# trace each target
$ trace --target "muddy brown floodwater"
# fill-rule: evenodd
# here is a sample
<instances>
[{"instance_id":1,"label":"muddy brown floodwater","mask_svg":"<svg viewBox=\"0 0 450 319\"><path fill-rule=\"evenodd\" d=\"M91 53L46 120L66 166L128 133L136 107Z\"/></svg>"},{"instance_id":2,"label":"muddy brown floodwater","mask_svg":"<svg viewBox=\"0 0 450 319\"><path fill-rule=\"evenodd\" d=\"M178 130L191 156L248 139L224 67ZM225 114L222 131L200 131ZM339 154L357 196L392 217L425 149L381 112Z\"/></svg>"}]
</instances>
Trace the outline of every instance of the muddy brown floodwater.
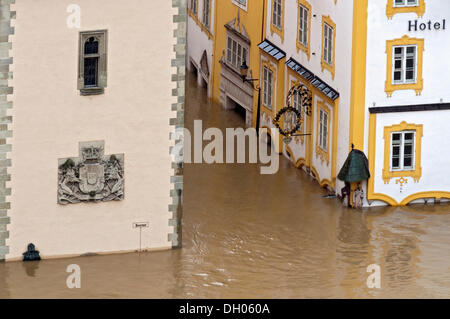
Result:
<instances>
[{"instance_id":1,"label":"muddy brown floodwater","mask_svg":"<svg viewBox=\"0 0 450 319\"><path fill-rule=\"evenodd\" d=\"M322 199L326 192L301 170L295 169L288 160L280 157L280 171L274 175L261 175L257 164L214 165L192 164L185 165L184 178L183 249L150 253L84 257L28 263L13 262L0 264L0 297L25 298L55 297L60 298L266 298L411 298L420 297L441 298L450 297L450 205L412 206L400 208L385 207L367 210L363 212L343 208L336 199ZM203 127L242 127L244 122L240 115L232 111L226 111L206 98L205 90L197 86L193 76L189 74L187 83L186 126L193 132L193 119L203 119ZM68 289L66 267L70 264L79 264L82 272L82 289ZM369 289L366 285L367 275L366 266L378 263L381 267L381 289Z\"/></svg>"}]
</instances>

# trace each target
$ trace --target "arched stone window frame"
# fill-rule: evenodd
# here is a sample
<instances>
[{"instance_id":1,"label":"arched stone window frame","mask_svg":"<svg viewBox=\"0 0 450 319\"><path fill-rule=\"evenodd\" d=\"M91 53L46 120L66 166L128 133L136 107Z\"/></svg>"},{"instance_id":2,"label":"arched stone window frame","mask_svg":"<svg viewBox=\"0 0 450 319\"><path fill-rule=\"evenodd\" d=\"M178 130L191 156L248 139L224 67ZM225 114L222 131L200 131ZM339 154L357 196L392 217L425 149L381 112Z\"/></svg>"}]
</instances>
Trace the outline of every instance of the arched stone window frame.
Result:
<instances>
[{"instance_id":1,"label":"arched stone window frame","mask_svg":"<svg viewBox=\"0 0 450 319\"><path fill-rule=\"evenodd\" d=\"M77 87L81 95L92 95L103 94L104 90L107 86L107 30L98 30L96 31L88 31L80 32L79 37L79 55L78 80ZM93 87L91 86L85 86L85 76L84 71L85 55L84 51L86 42L93 37L99 43L98 54L97 85Z\"/></svg>"}]
</instances>

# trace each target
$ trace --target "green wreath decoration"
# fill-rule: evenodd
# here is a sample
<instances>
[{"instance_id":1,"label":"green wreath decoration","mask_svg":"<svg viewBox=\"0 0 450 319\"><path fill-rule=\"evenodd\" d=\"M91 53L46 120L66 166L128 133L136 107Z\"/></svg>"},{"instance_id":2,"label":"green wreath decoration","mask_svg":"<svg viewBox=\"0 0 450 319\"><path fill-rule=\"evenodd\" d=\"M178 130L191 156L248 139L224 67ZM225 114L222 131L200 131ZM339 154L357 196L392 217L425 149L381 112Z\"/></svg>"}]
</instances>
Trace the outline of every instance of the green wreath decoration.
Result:
<instances>
[{"instance_id":1,"label":"green wreath decoration","mask_svg":"<svg viewBox=\"0 0 450 319\"><path fill-rule=\"evenodd\" d=\"M290 106L280 109L280 110L275 117L273 121L273 123L275 126L283 136L288 137L292 136L295 133L300 129L302 123L301 122L301 112L297 110L297 109ZM279 123L280 117L284 114L288 112L292 112L296 114L297 118L295 127L290 130L285 130L280 127Z\"/></svg>"}]
</instances>

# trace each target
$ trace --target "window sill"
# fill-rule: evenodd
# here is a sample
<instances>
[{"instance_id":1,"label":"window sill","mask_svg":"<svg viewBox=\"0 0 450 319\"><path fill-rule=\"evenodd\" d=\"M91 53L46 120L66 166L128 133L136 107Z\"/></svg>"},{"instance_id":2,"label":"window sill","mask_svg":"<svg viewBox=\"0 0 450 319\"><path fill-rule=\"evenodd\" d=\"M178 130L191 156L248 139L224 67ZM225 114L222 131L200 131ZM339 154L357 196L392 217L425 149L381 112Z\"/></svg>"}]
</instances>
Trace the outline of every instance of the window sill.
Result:
<instances>
[{"instance_id":1,"label":"window sill","mask_svg":"<svg viewBox=\"0 0 450 319\"><path fill-rule=\"evenodd\" d=\"M388 98L392 97L393 92L400 90L414 90L416 94L416 96L420 96L422 92L423 88L423 79L421 79L415 83L393 84L392 84L388 82L385 83L385 91Z\"/></svg>"},{"instance_id":2,"label":"window sill","mask_svg":"<svg viewBox=\"0 0 450 319\"><path fill-rule=\"evenodd\" d=\"M97 95L104 94L104 88L102 87L91 87L87 88L84 88L80 89L80 94L83 96L93 95Z\"/></svg>"},{"instance_id":3,"label":"window sill","mask_svg":"<svg viewBox=\"0 0 450 319\"><path fill-rule=\"evenodd\" d=\"M284 43L284 30L283 26L279 27L271 23L270 27L271 35L272 36L274 35L272 34L277 34L280 38L281 39L281 43Z\"/></svg>"},{"instance_id":4,"label":"window sill","mask_svg":"<svg viewBox=\"0 0 450 319\"><path fill-rule=\"evenodd\" d=\"M309 62L310 59L310 48L309 44L306 44L306 45L298 41L297 40L296 46L297 50L297 54L299 51L303 51L307 56Z\"/></svg>"}]
</instances>

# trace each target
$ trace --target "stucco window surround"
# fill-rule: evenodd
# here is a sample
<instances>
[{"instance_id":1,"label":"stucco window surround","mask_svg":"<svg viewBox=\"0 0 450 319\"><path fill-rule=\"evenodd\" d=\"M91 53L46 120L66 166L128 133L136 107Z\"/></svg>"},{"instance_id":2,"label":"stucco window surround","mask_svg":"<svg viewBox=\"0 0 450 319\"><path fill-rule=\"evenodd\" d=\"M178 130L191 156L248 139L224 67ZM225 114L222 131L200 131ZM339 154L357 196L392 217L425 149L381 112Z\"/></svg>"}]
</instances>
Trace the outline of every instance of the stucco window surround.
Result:
<instances>
[{"instance_id":1,"label":"stucco window surround","mask_svg":"<svg viewBox=\"0 0 450 319\"><path fill-rule=\"evenodd\" d=\"M226 34L225 55L224 60L227 66L228 66L234 71L240 74L240 67L244 59L247 65L251 65L249 57L250 44L248 40L234 32L227 32ZM236 54L236 61L234 64L233 57L234 53ZM236 51L234 52L233 45L236 44ZM229 46L231 42L231 48ZM239 64L238 59L240 62Z\"/></svg>"},{"instance_id":2,"label":"stucco window surround","mask_svg":"<svg viewBox=\"0 0 450 319\"><path fill-rule=\"evenodd\" d=\"M321 67L322 73L325 69L330 72L333 80L335 76L335 47L336 29L336 25L333 21L330 16L326 16L322 15L322 46L321 63ZM326 45L327 38L327 34L329 38L329 32L330 28L332 31L331 39L329 39L328 43L331 43L331 49L327 43ZM327 60L329 59L325 57L326 52L331 52L331 61Z\"/></svg>"},{"instance_id":3,"label":"stucco window surround","mask_svg":"<svg viewBox=\"0 0 450 319\"><path fill-rule=\"evenodd\" d=\"M410 124L404 121L399 124L386 127L384 127L384 140L385 144L384 157L384 165L382 177L385 184L389 183L391 179L396 178L402 178L409 177L413 178L415 182L419 182L422 175L421 158L421 146L423 134L423 124ZM414 156L413 169L409 170L396 170L391 168L392 133L410 131L415 133L414 152Z\"/></svg>"},{"instance_id":4,"label":"stucco window surround","mask_svg":"<svg viewBox=\"0 0 450 319\"><path fill-rule=\"evenodd\" d=\"M233 5L234 4L245 11L249 10L248 9L248 1L250 0L232 0ZM220 1L222 0L218 0Z\"/></svg>"},{"instance_id":5,"label":"stucco window surround","mask_svg":"<svg viewBox=\"0 0 450 319\"><path fill-rule=\"evenodd\" d=\"M393 40L388 40L386 43L387 65L387 73L385 85L385 91L388 97L392 97L393 92L399 90L413 90L417 93L415 94L420 96L423 89L423 59L424 43L424 39L415 38L411 38L406 35L405 34L402 38ZM399 46L416 46L416 57L415 74L416 78L413 83L395 84L394 81L394 74L393 70L394 60L394 49Z\"/></svg>"},{"instance_id":6,"label":"stucco window surround","mask_svg":"<svg viewBox=\"0 0 450 319\"><path fill-rule=\"evenodd\" d=\"M326 162L329 166L330 158L330 127L331 111L324 101L317 101L317 116L316 139L316 157L320 157L321 161ZM323 138L325 139L327 145L323 145ZM326 131L324 131L324 127L326 124ZM322 117L326 114L326 118ZM322 142L319 141L322 139Z\"/></svg>"},{"instance_id":7,"label":"stucco window surround","mask_svg":"<svg viewBox=\"0 0 450 319\"><path fill-rule=\"evenodd\" d=\"M270 29L272 37L274 33L279 35L283 44L284 40L284 22L285 4L285 0L271 0L271 18ZM279 22L274 20L275 10L275 6L277 7L276 11L280 13L281 17ZM279 9L281 6L281 12L279 12Z\"/></svg>"},{"instance_id":8,"label":"stucco window surround","mask_svg":"<svg viewBox=\"0 0 450 319\"><path fill-rule=\"evenodd\" d=\"M311 38L310 33L311 35L311 26L312 6L308 1L304 0L298 0L297 3L297 38L296 42L297 52L301 50L305 52L309 61L311 53L310 46ZM301 23L302 25L301 16L301 12L302 8L306 9L308 15L306 19L306 26L307 30L306 31L303 25L303 29ZM300 40L300 29L302 28L304 32L306 32L307 41L306 44Z\"/></svg>"},{"instance_id":9,"label":"stucco window surround","mask_svg":"<svg viewBox=\"0 0 450 319\"><path fill-rule=\"evenodd\" d=\"M80 91L81 95L95 95L104 93L104 90L107 86L107 30L100 30L96 31L85 31L79 33L79 62L77 87ZM88 82L87 79L89 76L86 72L93 74L91 75L92 82ZM97 43L94 45L91 43Z\"/></svg>"},{"instance_id":10,"label":"stucco window surround","mask_svg":"<svg viewBox=\"0 0 450 319\"><path fill-rule=\"evenodd\" d=\"M388 0L387 3L386 10L386 14L388 18L388 19L392 19L395 14L402 13L408 13L410 12L415 13L419 16L417 17L421 17L424 15L426 8L425 4L425 0L417 0L417 3L413 5L409 5L407 4L407 0L405 0L405 5L395 5L395 0Z\"/></svg>"}]
</instances>

